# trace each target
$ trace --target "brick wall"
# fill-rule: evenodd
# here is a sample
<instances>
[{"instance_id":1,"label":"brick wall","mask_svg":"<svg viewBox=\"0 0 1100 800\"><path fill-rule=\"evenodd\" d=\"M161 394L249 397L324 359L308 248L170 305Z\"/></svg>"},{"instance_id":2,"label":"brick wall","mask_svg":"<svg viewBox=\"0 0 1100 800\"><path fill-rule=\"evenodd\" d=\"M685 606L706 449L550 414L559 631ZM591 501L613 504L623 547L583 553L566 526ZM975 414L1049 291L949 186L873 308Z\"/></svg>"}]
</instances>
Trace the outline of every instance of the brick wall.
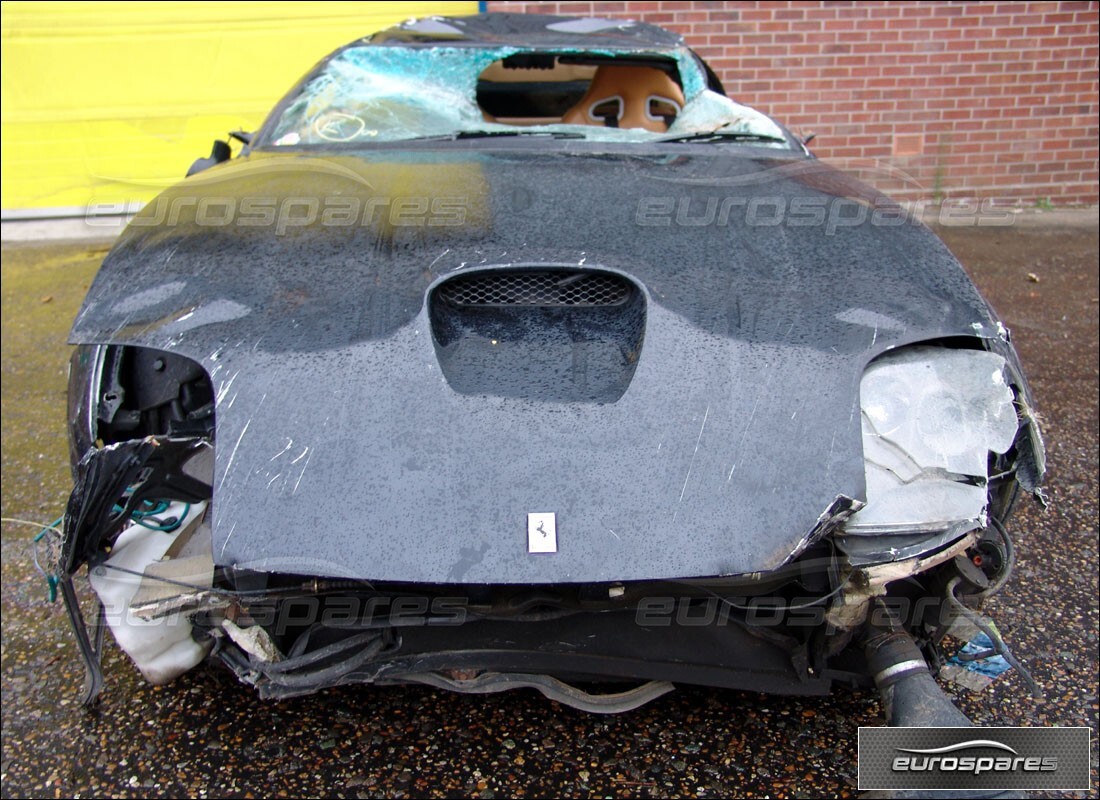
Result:
<instances>
[{"instance_id":1,"label":"brick wall","mask_svg":"<svg viewBox=\"0 0 1100 800\"><path fill-rule=\"evenodd\" d=\"M488 10L626 17L676 30L718 72L730 97L773 115L797 133L818 135L810 147L819 157L857 173L892 194L913 199L966 198L1027 204L1098 203L1098 42L1100 7L1097 2L863 2L488 2Z\"/></svg>"}]
</instances>

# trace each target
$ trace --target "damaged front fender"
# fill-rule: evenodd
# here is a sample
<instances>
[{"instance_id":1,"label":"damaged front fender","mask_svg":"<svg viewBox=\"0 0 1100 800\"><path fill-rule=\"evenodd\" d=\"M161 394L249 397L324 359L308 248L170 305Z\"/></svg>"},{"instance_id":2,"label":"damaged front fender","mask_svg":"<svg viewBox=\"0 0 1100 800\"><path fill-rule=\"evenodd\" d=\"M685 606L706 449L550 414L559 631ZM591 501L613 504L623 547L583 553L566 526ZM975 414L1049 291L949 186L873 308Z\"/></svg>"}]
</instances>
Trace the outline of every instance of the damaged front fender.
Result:
<instances>
[{"instance_id":1,"label":"damaged front fender","mask_svg":"<svg viewBox=\"0 0 1100 800\"><path fill-rule=\"evenodd\" d=\"M212 497L210 474L213 453L209 442L201 438L150 437L88 450L77 466L77 479L65 512L60 564L62 574L72 576L83 564L95 561L110 548L139 504L147 500L171 498L197 504Z\"/></svg>"}]
</instances>

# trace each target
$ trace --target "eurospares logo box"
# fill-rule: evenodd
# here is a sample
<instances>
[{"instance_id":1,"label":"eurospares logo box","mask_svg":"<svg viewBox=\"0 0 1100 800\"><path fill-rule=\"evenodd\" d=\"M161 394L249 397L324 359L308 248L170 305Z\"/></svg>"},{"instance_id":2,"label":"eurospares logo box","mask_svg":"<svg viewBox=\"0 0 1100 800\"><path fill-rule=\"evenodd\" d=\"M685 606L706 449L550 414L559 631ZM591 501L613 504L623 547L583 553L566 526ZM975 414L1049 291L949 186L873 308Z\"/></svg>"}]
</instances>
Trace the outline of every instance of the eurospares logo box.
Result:
<instances>
[{"instance_id":1,"label":"eurospares logo box","mask_svg":"<svg viewBox=\"0 0 1100 800\"><path fill-rule=\"evenodd\" d=\"M858 731L858 790L896 789L915 790L1035 790L1088 791L1090 787L1089 762L1090 728L942 728L860 727Z\"/></svg>"}]
</instances>

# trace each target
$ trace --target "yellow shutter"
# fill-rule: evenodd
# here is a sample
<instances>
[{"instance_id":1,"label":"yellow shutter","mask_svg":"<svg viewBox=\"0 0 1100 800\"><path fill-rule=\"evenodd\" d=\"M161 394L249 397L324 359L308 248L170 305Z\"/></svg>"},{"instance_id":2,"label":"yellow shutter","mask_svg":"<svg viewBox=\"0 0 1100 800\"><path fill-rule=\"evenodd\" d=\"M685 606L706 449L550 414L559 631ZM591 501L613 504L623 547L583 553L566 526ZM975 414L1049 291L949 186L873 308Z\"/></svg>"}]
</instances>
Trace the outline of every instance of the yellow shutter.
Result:
<instances>
[{"instance_id":1,"label":"yellow shutter","mask_svg":"<svg viewBox=\"0 0 1100 800\"><path fill-rule=\"evenodd\" d=\"M48 215L99 207L139 205L182 177L194 159L208 155L213 140L235 129L254 130L277 100L316 62L337 47L408 18L436 14L456 16L477 13L477 2L5 2L2 7L2 202L5 216Z\"/></svg>"}]
</instances>

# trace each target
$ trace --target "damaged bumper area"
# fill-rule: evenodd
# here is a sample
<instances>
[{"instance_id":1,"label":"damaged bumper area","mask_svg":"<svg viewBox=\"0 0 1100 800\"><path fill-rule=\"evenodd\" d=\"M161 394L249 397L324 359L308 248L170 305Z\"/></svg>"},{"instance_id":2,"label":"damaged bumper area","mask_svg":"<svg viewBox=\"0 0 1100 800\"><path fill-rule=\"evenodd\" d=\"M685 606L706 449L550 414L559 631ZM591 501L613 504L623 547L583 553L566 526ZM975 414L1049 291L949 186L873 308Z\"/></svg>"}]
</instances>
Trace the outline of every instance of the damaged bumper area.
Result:
<instances>
[{"instance_id":1,"label":"damaged bumper area","mask_svg":"<svg viewBox=\"0 0 1100 800\"><path fill-rule=\"evenodd\" d=\"M567 584L422 584L252 570L216 559L211 524L216 503L213 428L201 436L155 435L90 448L77 467L77 482L66 514L62 556L62 590L89 669L84 701L93 702L103 682L98 666L105 626L149 682L164 684L211 656L268 698L293 697L340 685L417 683L475 695L528 687L562 703L596 714L627 711L663 695L677 682L784 694L821 695L835 683L862 684L882 680L882 655L867 660L868 640L883 628L913 641L906 651L932 655L953 623L970 612L959 600L980 601L1004 584L1012 567L1012 542L1000 520L1016 492L1014 463L1035 439L1010 386L1006 359L989 351L926 346L901 349L873 361L863 373L861 402L867 499L838 497L778 569L729 576ZM100 606L91 632L82 620L71 578L85 563Z\"/></svg>"},{"instance_id":2,"label":"damaged bumper area","mask_svg":"<svg viewBox=\"0 0 1100 800\"><path fill-rule=\"evenodd\" d=\"M942 638L963 617L1007 660L999 635L970 609L1005 584L1014 563L1007 519L1019 491L1037 492L1045 464L1027 387L1006 331L945 245L893 201L816 159L779 124L726 98L717 76L675 35L633 22L492 14L406 24L335 52L297 85L235 159L211 159L136 215L97 273L71 331L70 426L75 486L65 517L59 582L88 670L85 701L99 694L102 633L108 627L150 681L166 682L205 658L218 660L267 698L289 697L344 684L418 683L473 694L525 687L589 712L626 711L684 683L791 694L820 695L836 683L895 686L894 677L939 663ZM72 578L86 567L100 604L88 629Z\"/></svg>"}]
</instances>

